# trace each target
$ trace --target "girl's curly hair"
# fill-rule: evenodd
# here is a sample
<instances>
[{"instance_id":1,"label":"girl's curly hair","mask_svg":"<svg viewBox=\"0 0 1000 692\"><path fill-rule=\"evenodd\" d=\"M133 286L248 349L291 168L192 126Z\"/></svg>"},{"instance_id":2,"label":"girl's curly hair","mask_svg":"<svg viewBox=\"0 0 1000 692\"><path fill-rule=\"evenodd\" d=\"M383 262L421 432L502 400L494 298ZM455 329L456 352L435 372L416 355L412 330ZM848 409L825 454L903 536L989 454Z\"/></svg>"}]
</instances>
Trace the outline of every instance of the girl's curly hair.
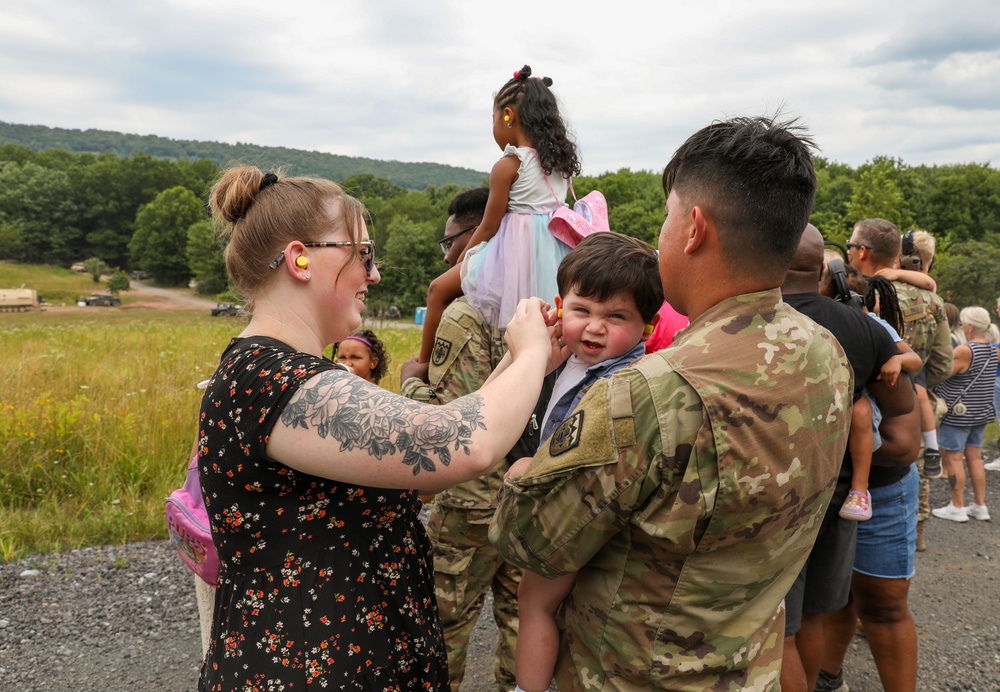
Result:
<instances>
[{"instance_id":1,"label":"girl's curly hair","mask_svg":"<svg viewBox=\"0 0 1000 692\"><path fill-rule=\"evenodd\" d=\"M502 110L509 106L516 109L522 127L537 152L542 168L548 176L554 171L569 177L580 174L582 169L576 144L570 137L559 110L556 98L550 88L554 82L549 78L531 78L531 68L526 64L499 90L494 99L495 110Z\"/></svg>"}]
</instances>

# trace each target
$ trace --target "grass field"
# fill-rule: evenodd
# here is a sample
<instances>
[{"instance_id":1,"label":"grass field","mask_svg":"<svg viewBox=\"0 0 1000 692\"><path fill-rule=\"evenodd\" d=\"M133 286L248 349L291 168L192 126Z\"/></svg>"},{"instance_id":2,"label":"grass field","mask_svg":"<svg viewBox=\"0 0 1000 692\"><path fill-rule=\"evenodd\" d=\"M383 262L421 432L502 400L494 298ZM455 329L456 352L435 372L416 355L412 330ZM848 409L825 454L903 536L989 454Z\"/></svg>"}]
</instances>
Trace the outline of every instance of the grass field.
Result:
<instances>
[{"instance_id":1,"label":"grass field","mask_svg":"<svg viewBox=\"0 0 1000 692\"><path fill-rule=\"evenodd\" d=\"M24 265L9 263L0 263L0 288L29 288L38 291L40 298L52 305L75 305L79 297L96 293L107 293L104 283L94 282L89 274L73 272L67 269L50 266ZM124 303L127 292L121 295Z\"/></svg>"},{"instance_id":2,"label":"grass field","mask_svg":"<svg viewBox=\"0 0 1000 692\"><path fill-rule=\"evenodd\" d=\"M212 374L224 347L244 326L239 318L213 318L201 312L110 308L70 308L44 312L0 313L0 459L0 560L8 561L28 554L165 537L164 498L183 481L195 430L201 392L194 385ZM420 330L384 327L377 330L391 354L390 370L381 385L398 391L398 364L418 351ZM77 295L95 290L89 277L66 273L52 272L53 288L27 284L45 295ZM12 285L2 272L9 267L0 265L0 286Z\"/></svg>"}]
</instances>

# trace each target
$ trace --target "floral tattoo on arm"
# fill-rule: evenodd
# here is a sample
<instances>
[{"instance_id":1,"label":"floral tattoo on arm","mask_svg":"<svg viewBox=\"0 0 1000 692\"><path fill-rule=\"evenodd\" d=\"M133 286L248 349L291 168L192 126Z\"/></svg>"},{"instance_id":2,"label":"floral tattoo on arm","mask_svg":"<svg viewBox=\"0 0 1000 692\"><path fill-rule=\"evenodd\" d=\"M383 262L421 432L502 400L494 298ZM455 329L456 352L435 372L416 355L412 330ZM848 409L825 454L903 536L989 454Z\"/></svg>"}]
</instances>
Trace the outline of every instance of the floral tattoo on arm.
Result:
<instances>
[{"instance_id":1,"label":"floral tattoo on arm","mask_svg":"<svg viewBox=\"0 0 1000 692\"><path fill-rule=\"evenodd\" d=\"M314 429L321 438L332 437L340 442L340 451L363 448L378 460L387 454L404 453L403 463L412 467L414 476L422 471L435 472L438 461L446 467L450 464L453 452L464 451L467 455L473 431L486 428L481 413L483 401L479 395L470 395L441 406L424 405L386 391L336 369L324 373L301 387L281 413L281 422L292 428Z\"/></svg>"}]
</instances>

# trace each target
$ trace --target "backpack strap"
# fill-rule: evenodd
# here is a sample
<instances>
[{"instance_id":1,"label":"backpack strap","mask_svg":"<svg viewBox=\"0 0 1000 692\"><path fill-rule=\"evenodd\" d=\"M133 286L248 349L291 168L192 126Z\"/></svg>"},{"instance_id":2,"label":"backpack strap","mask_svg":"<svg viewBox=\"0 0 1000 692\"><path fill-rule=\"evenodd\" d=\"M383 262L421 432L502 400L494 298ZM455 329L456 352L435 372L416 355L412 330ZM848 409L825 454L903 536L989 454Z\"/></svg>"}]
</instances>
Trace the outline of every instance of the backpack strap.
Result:
<instances>
[{"instance_id":1,"label":"backpack strap","mask_svg":"<svg viewBox=\"0 0 1000 692\"><path fill-rule=\"evenodd\" d=\"M547 184L554 197L561 207L564 205L564 201L559 199L558 195L555 192L548 175L546 174L536 150L532 147L531 150L539 164ZM572 180L570 177L569 182L569 188L573 195L574 201L577 201L577 197L572 185Z\"/></svg>"}]
</instances>

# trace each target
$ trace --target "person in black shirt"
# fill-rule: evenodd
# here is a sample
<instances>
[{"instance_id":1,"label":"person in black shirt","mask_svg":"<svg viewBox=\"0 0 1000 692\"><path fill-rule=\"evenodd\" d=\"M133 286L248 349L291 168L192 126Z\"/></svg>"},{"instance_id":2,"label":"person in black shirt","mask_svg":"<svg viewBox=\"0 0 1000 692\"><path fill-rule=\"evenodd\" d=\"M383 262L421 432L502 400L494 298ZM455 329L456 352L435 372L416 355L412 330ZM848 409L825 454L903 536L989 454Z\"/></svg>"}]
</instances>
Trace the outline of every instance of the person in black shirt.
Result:
<instances>
[{"instance_id":1,"label":"person in black shirt","mask_svg":"<svg viewBox=\"0 0 1000 692\"><path fill-rule=\"evenodd\" d=\"M823 614L841 610L849 601L857 522L840 518L839 509L850 490L852 465L848 450L845 454L835 491L809 559L786 598L786 622L781 684L783 690L814 690L824 652ZM882 364L899 352L888 332L861 311L820 294L819 287L824 265L824 245L819 231L810 224L806 229L782 287L783 300L833 333L844 349L855 374L854 399L858 399L866 386L879 405L885 419L910 413L914 403L912 386L907 378L900 378L892 388L878 379ZM907 472L909 466L893 467L872 464L870 487L896 480ZM886 439L887 452L892 452L893 444Z\"/></svg>"}]
</instances>

